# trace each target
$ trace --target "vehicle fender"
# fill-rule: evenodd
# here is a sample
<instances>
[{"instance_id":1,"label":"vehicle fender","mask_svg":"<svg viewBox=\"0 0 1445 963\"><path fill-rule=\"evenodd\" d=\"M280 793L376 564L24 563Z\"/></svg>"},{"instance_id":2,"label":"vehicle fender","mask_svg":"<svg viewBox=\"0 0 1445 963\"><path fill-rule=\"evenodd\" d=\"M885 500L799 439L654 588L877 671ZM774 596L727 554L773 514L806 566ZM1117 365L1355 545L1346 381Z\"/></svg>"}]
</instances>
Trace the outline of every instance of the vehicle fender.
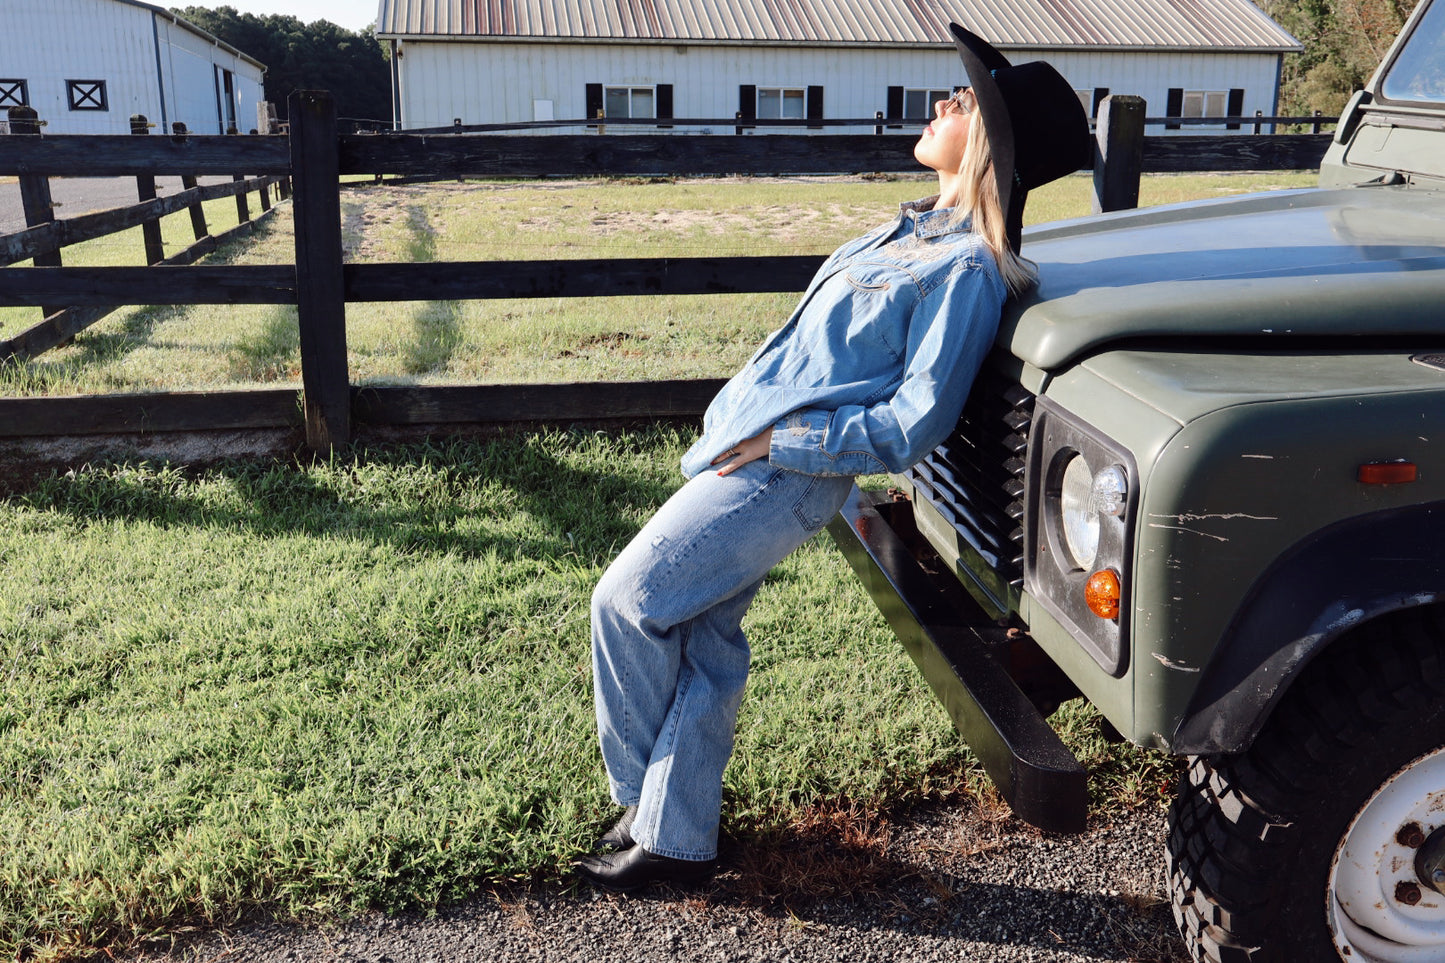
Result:
<instances>
[{"instance_id":1,"label":"vehicle fender","mask_svg":"<svg viewBox=\"0 0 1445 963\"><path fill-rule=\"evenodd\" d=\"M1392 612L1445 600L1445 500L1352 517L1311 535L1278 558L1252 587L1221 640L1169 745L1174 753L1192 755L1232 754L1248 749L1272 709L1307 664L1334 641L1361 624Z\"/></svg>"}]
</instances>

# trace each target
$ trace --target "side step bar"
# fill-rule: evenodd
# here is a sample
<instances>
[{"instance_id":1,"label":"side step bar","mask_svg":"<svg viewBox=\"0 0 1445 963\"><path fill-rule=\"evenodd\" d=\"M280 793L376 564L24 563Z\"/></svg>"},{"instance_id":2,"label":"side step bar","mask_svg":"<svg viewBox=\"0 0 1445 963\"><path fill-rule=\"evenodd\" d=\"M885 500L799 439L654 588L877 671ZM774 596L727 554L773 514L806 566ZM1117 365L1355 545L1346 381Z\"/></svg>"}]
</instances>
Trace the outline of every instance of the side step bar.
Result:
<instances>
[{"instance_id":1,"label":"side step bar","mask_svg":"<svg viewBox=\"0 0 1445 963\"><path fill-rule=\"evenodd\" d=\"M864 493L855 488L839 514L829 523L828 530L962 734L1018 817L1046 831L1072 834L1085 830L1087 803L1086 773L1078 761L989 650L983 632L999 631L959 585L957 593L948 592L928 575L887 520L885 498Z\"/></svg>"}]
</instances>

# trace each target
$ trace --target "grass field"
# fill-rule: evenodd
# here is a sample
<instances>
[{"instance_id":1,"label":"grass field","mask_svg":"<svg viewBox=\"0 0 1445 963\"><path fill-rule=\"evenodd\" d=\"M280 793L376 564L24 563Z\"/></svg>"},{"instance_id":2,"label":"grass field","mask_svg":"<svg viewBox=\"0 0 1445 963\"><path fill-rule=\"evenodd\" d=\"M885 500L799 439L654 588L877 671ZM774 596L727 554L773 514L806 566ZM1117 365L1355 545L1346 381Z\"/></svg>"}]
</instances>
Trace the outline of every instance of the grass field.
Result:
<instances>
[{"instance_id":1,"label":"grass field","mask_svg":"<svg viewBox=\"0 0 1445 963\"><path fill-rule=\"evenodd\" d=\"M917 177L873 180L843 178L682 180L675 182L470 182L419 186L353 185L344 192L342 204L345 255L350 262L824 253L887 218L898 202L927 194L935 185ZM354 383L514 383L726 376L787 315L794 294L470 301L426 301L348 305L349 366ZM299 383L299 339L294 308L283 306L197 306L123 308L64 347L25 364L0 367L0 395L99 393ZM1149 204L1311 183L1313 174L1147 176L1140 203ZM213 263L273 264L293 262L295 245L285 204L258 234L212 257ZM1088 214L1092 181L1075 175L1033 192L1027 212L1030 223ZM65 250L66 264L139 264L139 229ZM39 319L37 309L0 308L0 336L10 336ZM189 223L182 212L163 225L168 239L189 238ZM224 209L213 215L213 223L226 224Z\"/></svg>"},{"instance_id":2,"label":"grass field","mask_svg":"<svg viewBox=\"0 0 1445 963\"><path fill-rule=\"evenodd\" d=\"M675 464L687 438L663 429L617 436L567 433L366 453L309 466L231 464L196 475L153 465L80 471L8 500L0 517L0 839L0 956L62 956L127 945L189 925L222 923L256 905L302 919L346 915L368 907L433 906L506 881L555 877L609 818L591 714L586 601L603 566L677 484ZM734 763L727 772L725 832L745 839L841 811L889 815L920 801L980 792L981 779L944 715L827 538L818 538L777 568L746 621L756 655ZM1071 705L1059 718L1069 744L1096 766L1091 787L1098 809L1157 802L1166 769L1157 754L1105 745L1091 711Z\"/></svg>"},{"instance_id":3,"label":"grass field","mask_svg":"<svg viewBox=\"0 0 1445 963\"><path fill-rule=\"evenodd\" d=\"M231 464L196 472L165 465L91 466L5 499L0 515L0 839L0 957L63 958L131 947L193 925L224 923L258 906L288 918L334 918L372 907L430 907L514 880L556 879L610 816L591 716L586 607L592 586L610 558L679 482L676 464L688 436L658 429L613 435L571 432L348 453L317 464ZM755 665L726 787L725 833L741 841L850 814L886 819L922 801L965 798L998 808L937 704L828 539L819 537L776 569L747 619ZM806 203L795 185L745 184L481 185L364 189L346 195L347 241L352 258L500 258L566 250L582 255L820 250L875 220L878 210L927 186L915 183L822 183ZM602 305L526 305L503 338L471 313L479 306L355 309L352 361L358 378L643 378L663 373L725 374L778 319L774 301L725 310L690 303L664 307ZM11 374L5 391L119 390L288 380L294 376L286 314L265 309L248 316L138 310ZM1071 704L1054 721L1089 766L1095 815L1158 802L1172 767L1160 754L1105 744L1092 710ZM262 238L225 256L262 263L288 259L286 221L274 218ZM588 331L628 335L587 347ZM506 237L489 237L486 224L512 225Z\"/></svg>"}]
</instances>

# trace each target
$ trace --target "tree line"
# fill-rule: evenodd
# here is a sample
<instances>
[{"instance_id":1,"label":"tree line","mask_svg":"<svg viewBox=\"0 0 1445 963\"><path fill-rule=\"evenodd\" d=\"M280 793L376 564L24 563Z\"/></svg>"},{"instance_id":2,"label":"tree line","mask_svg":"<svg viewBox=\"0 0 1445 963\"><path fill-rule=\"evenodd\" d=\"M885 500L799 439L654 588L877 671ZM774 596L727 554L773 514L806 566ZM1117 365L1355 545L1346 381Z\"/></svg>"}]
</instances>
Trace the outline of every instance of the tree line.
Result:
<instances>
[{"instance_id":1,"label":"tree line","mask_svg":"<svg viewBox=\"0 0 1445 963\"><path fill-rule=\"evenodd\" d=\"M1327 116L1339 116L1352 93L1364 86L1415 7L1418 0L1257 0L1264 11L1305 45L1304 53L1285 56L1281 78L1280 111L1283 115L1304 115L1316 110Z\"/></svg>"},{"instance_id":2,"label":"tree line","mask_svg":"<svg viewBox=\"0 0 1445 963\"><path fill-rule=\"evenodd\" d=\"M259 15L243 13L230 6L211 8L191 6L172 8L174 13L266 65L264 88L266 99L275 105L279 116L285 120L289 93L299 89L330 90L336 101L339 118L372 122L372 126L389 128L392 121L392 99L388 51L369 26L359 34L322 19L307 25L294 16L277 14Z\"/></svg>"}]
</instances>

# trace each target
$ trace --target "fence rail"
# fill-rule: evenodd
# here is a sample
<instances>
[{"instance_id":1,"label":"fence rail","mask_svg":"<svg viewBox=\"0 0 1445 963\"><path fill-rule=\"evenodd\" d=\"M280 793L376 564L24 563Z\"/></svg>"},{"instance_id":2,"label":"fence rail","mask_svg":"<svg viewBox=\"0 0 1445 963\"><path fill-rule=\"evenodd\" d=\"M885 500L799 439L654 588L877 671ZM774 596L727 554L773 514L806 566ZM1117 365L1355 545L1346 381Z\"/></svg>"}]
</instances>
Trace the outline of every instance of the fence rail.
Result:
<instances>
[{"instance_id":1,"label":"fence rail","mask_svg":"<svg viewBox=\"0 0 1445 963\"><path fill-rule=\"evenodd\" d=\"M732 130L736 133L755 130L784 129L872 128L878 136L886 129L916 128L928 121L922 118L885 117L881 111L868 118L796 118L782 119L746 118L740 113L724 118L587 118L543 121L462 124L459 117L451 125L370 131L384 136L390 133L414 135L429 134L502 133L512 131L550 131L587 127L605 135L608 129L653 128L686 130L692 128ZM1261 110L1252 115L1197 117L1169 116L1146 118L1146 125L1174 128L1193 127L1224 127L1228 129L1249 129L1255 135L1273 133L1278 126L1309 126L1318 134L1321 127L1337 123L1338 118L1325 116L1319 111L1303 116L1265 116Z\"/></svg>"},{"instance_id":2,"label":"fence rail","mask_svg":"<svg viewBox=\"0 0 1445 963\"><path fill-rule=\"evenodd\" d=\"M20 148L3 152L12 155L28 228L0 238L0 266L28 259L36 266L29 271L62 271L62 248L137 227L141 228L146 265L178 266L191 264L230 239L254 228L246 196L257 193L263 215L271 210L270 188L281 180L277 177L247 178L228 169L232 182L199 187L194 171L181 171L183 192L164 198L157 197L155 169L146 168L135 171L138 202L132 206L56 221L49 180L55 171L43 163L38 172L24 160L27 147L79 140L93 144L92 138L40 138L41 122L32 108L19 107L8 110L10 133L1 144ZM123 304L142 303L128 299L104 300L86 296L92 292L70 285L30 304L41 308L42 320L11 338L0 340L0 362L26 360L67 341ZM165 255L160 219L183 210L189 210L195 242L170 257ZM236 198L238 225L216 237L210 234L202 205L205 201L230 196ZM137 144L136 135L149 135L151 125L143 115L131 117L132 136L118 138L128 151ZM175 124L173 140L181 143L189 139L183 124Z\"/></svg>"},{"instance_id":3,"label":"fence rail","mask_svg":"<svg viewBox=\"0 0 1445 963\"><path fill-rule=\"evenodd\" d=\"M132 176L226 174L243 179L223 186L243 198L245 186L290 178L296 234L295 265L83 268L42 263L42 250L114 225L144 222L198 203L211 188L193 188L165 200L147 200L126 211L41 223L0 241L6 264L33 256L37 267L0 267L0 304L42 306L61 303L83 312L121 304L296 304L301 334L302 390L270 389L69 398L0 399L0 440L68 435L302 428L309 447L322 451L350 440L354 424L396 426L627 419L698 415L720 382L424 387L357 387L348 383L344 310L347 302L414 300L418 290L442 300L796 291L803 288L823 257L689 258L347 265L341 259L340 178L344 175L494 177L915 172L914 134L830 135L825 143L810 135L729 137L459 134L339 134L331 95L304 91L292 95L287 136L9 136L0 141L0 175L16 174L32 185L49 176ZM1331 137L1326 134L1144 137L1144 101L1116 95L1101 105L1094 172L1097 210L1134 206L1141 171L1316 169Z\"/></svg>"}]
</instances>

